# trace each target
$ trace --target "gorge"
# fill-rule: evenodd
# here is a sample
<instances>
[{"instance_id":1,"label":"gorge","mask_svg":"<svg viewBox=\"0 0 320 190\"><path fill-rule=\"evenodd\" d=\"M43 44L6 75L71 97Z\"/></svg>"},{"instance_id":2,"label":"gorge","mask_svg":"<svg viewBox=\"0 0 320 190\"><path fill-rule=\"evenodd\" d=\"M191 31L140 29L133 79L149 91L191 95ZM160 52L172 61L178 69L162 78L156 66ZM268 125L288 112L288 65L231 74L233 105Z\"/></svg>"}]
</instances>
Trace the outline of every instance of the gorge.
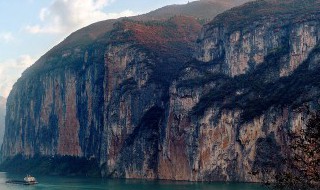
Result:
<instances>
[{"instance_id":1,"label":"gorge","mask_svg":"<svg viewBox=\"0 0 320 190\"><path fill-rule=\"evenodd\" d=\"M280 163L288 150L288 132L300 130L304 125L307 114L300 106L308 106L315 110L319 100L319 75L320 0L291 0L287 1L259 0L233 8L231 4L222 5L214 15L200 15L193 12L186 13L187 8L206 7L209 12L219 5L206 1L193 2L183 6L177 14L165 15L156 11L136 17L105 21L93 24L74 33L44 55L32 66L26 70L14 86L7 100L6 126L3 144L1 150L1 161L9 160L19 155L29 159L36 155L45 156L72 156L97 160L101 175L105 177L205 181L235 181L258 182L266 177L271 178L274 171L287 169ZM266 167L271 170L270 176L260 173L253 175L251 173Z\"/></svg>"}]
</instances>

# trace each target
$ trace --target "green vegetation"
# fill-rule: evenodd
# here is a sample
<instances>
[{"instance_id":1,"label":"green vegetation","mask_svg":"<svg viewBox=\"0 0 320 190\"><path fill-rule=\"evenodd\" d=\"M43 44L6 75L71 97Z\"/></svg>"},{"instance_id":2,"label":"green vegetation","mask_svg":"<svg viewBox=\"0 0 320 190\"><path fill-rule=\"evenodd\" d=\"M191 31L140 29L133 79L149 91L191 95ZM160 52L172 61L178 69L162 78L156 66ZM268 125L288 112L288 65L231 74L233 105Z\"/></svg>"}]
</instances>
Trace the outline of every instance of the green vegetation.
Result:
<instances>
[{"instance_id":1,"label":"green vegetation","mask_svg":"<svg viewBox=\"0 0 320 190\"><path fill-rule=\"evenodd\" d=\"M192 70L196 70L197 72L202 73L202 75L195 78L178 81L177 88L192 88L197 86L200 87L212 82L224 83L230 79L230 77L220 73L212 73L208 70L212 69L212 64L218 65L221 64L223 59L219 59L213 60L211 64L202 62L195 59L192 59L184 64L179 70L185 71L187 68Z\"/></svg>"},{"instance_id":2,"label":"green vegetation","mask_svg":"<svg viewBox=\"0 0 320 190\"><path fill-rule=\"evenodd\" d=\"M218 73L220 74L211 74L207 73L209 74L205 74L205 76L198 77L193 79L185 80L180 81L177 85L177 88L190 88L198 86L202 86L211 82L219 81L224 82L228 80L230 78L225 75Z\"/></svg>"},{"instance_id":3,"label":"green vegetation","mask_svg":"<svg viewBox=\"0 0 320 190\"><path fill-rule=\"evenodd\" d=\"M311 116L306 125L305 129L303 129L297 134L291 134L290 137L291 145L290 143L291 154L287 156L286 163L291 170L292 171L277 174L276 178L275 189L319 189L320 187L320 112L319 110L315 112L310 112Z\"/></svg>"},{"instance_id":4,"label":"green vegetation","mask_svg":"<svg viewBox=\"0 0 320 190\"><path fill-rule=\"evenodd\" d=\"M229 32L231 32L248 27L253 27L256 23L257 25L267 18L272 19L274 24L281 23L281 25L291 22L289 18L293 15L296 17L295 22L297 22L301 19L311 18L310 16L314 13L319 13L320 3L316 0L280 0L276 1L270 0L259 0L257 1L251 2L239 7L233 8L219 15L209 24L211 27L215 27L222 26L227 27Z\"/></svg>"},{"instance_id":5,"label":"green vegetation","mask_svg":"<svg viewBox=\"0 0 320 190\"><path fill-rule=\"evenodd\" d=\"M275 163L281 163L281 165L278 164L278 169L277 173L272 176L276 181L269 182L268 180L264 181L265 185L271 187L271 189L280 190L315 190L320 188L320 110L316 111L311 111L307 105L300 107L300 111L308 113L310 118L309 118L305 127L297 132L290 132L288 136L288 143L289 141L288 151L286 151L284 156L281 160ZM264 165L257 170L251 173L254 175L261 173L264 175L270 175L270 168L274 168L273 163L274 165L274 158L272 163L263 163ZM269 154L264 157L275 157L276 152L271 154L269 150ZM269 146L261 147L262 149ZM272 148L271 151L274 149L276 148ZM277 151L279 154L279 150Z\"/></svg>"},{"instance_id":6,"label":"green vegetation","mask_svg":"<svg viewBox=\"0 0 320 190\"><path fill-rule=\"evenodd\" d=\"M174 21L173 19L176 17L172 17L170 18L166 21L156 21L158 20L148 21L147 21L143 23L147 26L155 26L159 27L159 26L167 28L177 29L177 25Z\"/></svg>"},{"instance_id":7,"label":"green vegetation","mask_svg":"<svg viewBox=\"0 0 320 190\"><path fill-rule=\"evenodd\" d=\"M100 169L98 163L96 159L87 159L82 157L68 156L43 156L37 155L32 158L28 158L22 155L18 155L13 158L5 161L0 165L0 170L3 171L15 173L24 173L22 174L29 173L38 174L55 175L70 176L74 175L81 176L91 176L96 177L100 176Z\"/></svg>"},{"instance_id":8,"label":"green vegetation","mask_svg":"<svg viewBox=\"0 0 320 190\"><path fill-rule=\"evenodd\" d=\"M90 45L77 47L78 50L73 49L69 49L65 51L65 57L62 52L50 53L50 56L42 57L39 62L35 64L31 67L26 70L22 75L22 79L25 78L34 78L32 77L38 78L42 75L48 75L48 73L63 73L68 70L76 72L80 72L84 64L84 59L85 51L88 51L90 61L95 63L103 61L103 57L104 47L102 44L97 42ZM99 54L96 52L101 52L101 56L96 56Z\"/></svg>"},{"instance_id":9,"label":"green vegetation","mask_svg":"<svg viewBox=\"0 0 320 190\"><path fill-rule=\"evenodd\" d=\"M320 88L320 84L318 77L320 74L320 68L309 69L309 64L313 56L320 52L319 45L310 54L309 58L303 63L300 66L293 74L287 77L279 78L279 70L281 63L281 58L288 56L288 48L279 48L273 51L265 58L266 62L259 65L254 69L243 75L232 78L225 76L220 76L224 80L223 84L216 87L202 97L197 105L192 109L192 114L199 116L203 115L206 109L214 105L218 105L222 109L236 109L243 110L241 117L241 122L247 122L259 116L272 107L284 107L289 106L295 108L315 98L316 95L310 95L309 93L311 88ZM211 76L200 79L185 81L186 85L179 84L180 86L195 85L199 84L196 80L203 82L215 82L220 78L216 76Z\"/></svg>"}]
</instances>

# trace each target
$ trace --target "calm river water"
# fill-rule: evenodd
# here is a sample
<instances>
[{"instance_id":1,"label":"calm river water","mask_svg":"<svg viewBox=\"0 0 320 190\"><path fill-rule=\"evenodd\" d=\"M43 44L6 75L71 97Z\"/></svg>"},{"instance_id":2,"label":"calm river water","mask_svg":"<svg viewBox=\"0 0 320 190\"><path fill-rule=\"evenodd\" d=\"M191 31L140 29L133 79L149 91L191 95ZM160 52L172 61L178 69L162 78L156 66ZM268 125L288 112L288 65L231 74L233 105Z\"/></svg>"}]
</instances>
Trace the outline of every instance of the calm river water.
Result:
<instances>
[{"instance_id":1,"label":"calm river water","mask_svg":"<svg viewBox=\"0 0 320 190\"><path fill-rule=\"evenodd\" d=\"M184 182L162 181L131 180L105 180L93 178L68 177L42 176L35 176L40 184L29 186L25 185L13 184L6 184L5 182L8 180L19 180L23 179L24 175L15 175L7 173L0 173L0 190L263 190L267 189L257 184L226 183L198 183Z\"/></svg>"}]
</instances>

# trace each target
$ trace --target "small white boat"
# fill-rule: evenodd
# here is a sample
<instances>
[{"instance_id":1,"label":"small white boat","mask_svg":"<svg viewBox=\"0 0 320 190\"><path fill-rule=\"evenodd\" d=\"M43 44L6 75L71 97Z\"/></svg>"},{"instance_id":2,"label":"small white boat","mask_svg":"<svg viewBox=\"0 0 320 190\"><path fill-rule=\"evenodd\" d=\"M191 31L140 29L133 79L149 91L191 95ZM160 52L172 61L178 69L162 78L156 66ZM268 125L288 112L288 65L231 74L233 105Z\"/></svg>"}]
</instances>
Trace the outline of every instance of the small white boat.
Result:
<instances>
[{"instance_id":1,"label":"small white boat","mask_svg":"<svg viewBox=\"0 0 320 190\"><path fill-rule=\"evenodd\" d=\"M30 175L27 175L24 179L24 184L27 185L33 185L38 183L36 180L36 178Z\"/></svg>"}]
</instances>

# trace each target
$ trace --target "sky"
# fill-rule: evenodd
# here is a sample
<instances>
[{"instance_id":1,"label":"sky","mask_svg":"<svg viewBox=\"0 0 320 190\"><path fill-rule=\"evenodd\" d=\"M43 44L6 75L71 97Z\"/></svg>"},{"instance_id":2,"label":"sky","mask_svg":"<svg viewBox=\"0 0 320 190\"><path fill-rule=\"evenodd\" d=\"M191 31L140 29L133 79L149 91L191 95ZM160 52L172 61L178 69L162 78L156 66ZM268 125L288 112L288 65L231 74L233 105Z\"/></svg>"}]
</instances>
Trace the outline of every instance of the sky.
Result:
<instances>
[{"instance_id":1,"label":"sky","mask_svg":"<svg viewBox=\"0 0 320 190\"><path fill-rule=\"evenodd\" d=\"M21 75L22 72L49 50L68 36L71 32L98 21L146 13L166 5L177 4L183 4L188 3L188 0L0 0L0 79L0 96L7 97L13 85Z\"/></svg>"}]
</instances>

